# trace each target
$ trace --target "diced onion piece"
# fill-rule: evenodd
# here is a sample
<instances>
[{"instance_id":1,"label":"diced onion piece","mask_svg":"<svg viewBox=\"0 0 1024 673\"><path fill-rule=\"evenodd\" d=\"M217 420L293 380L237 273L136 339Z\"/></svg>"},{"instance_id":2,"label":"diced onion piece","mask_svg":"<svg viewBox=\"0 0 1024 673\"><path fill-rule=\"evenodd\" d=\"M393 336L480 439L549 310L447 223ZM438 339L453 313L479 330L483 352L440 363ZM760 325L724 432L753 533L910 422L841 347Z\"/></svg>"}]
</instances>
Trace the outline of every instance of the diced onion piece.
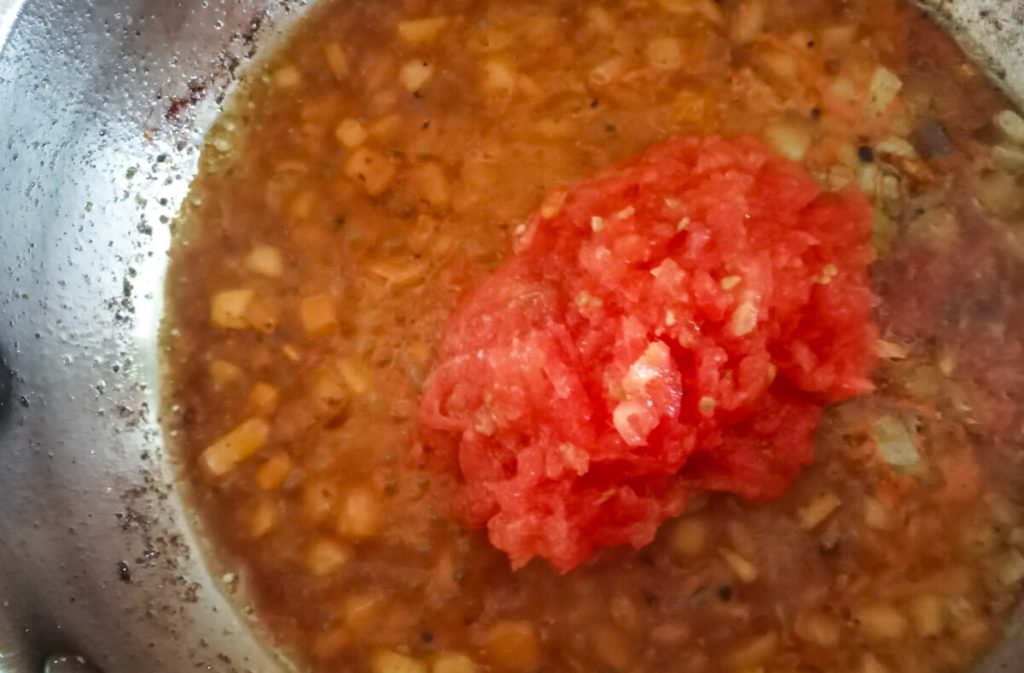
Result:
<instances>
[{"instance_id":1,"label":"diced onion piece","mask_svg":"<svg viewBox=\"0 0 1024 673\"><path fill-rule=\"evenodd\" d=\"M784 119L770 123L764 130L765 139L781 156L794 161L802 161L811 145L812 140L811 135L806 126L792 119Z\"/></svg>"},{"instance_id":2,"label":"diced onion piece","mask_svg":"<svg viewBox=\"0 0 1024 673\"><path fill-rule=\"evenodd\" d=\"M904 345L896 342L879 339L876 343L876 352L880 358L891 360L903 360L907 358L909 354L909 349Z\"/></svg>"},{"instance_id":3,"label":"diced onion piece","mask_svg":"<svg viewBox=\"0 0 1024 673\"><path fill-rule=\"evenodd\" d=\"M885 415L874 422L872 429L879 453L886 462L896 470L901 472L911 470L917 466L920 460L920 456L911 433L903 420L891 415Z\"/></svg>"},{"instance_id":4,"label":"diced onion piece","mask_svg":"<svg viewBox=\"0 0 1024 673\"><path fill-rule=\"evenodd\" d=\"M623 74L627 68L627 64L624 58L620 56L616 56L610 58L593 68L590 72L588 78L591 84L600 87L611 83Z\"/></svg>"},{"instance_id":5,"label":"diced onion piece","mask_svg":"<svg viewBox=\"0 0 1024 673\"><path fill-rule=\"evenodd\" d=\"M936 594L926 593L914 597L910 603L910 612L915 631L920 637L931 638L939 636L945 628L947 620L947 607L944 599Z\"/></svg>"},{"instance_id":6,"label":"diced onion piece","mask_svg":"<svg viewBox=\"0 0 1024 673\"><path fill-rule=\"evenodd\" d=\"M826 52L833 52L846 49L851 43L856 35L857 27L852 24L836 24L822 29L821 34L821 45Z\"/></svg>"},{"instance_id":7,"label":"diced onion piece","mask_svg":"<svg viewBox=\"0 0 1024 673\"><path fill-rule=\"evenodd\" d=\"M345 80L349 73L349 66L346 54L342 46L336 42L330 42L324 48L325 59L330 70L335 79L340 82Z\"/></svg>"},{"instance_id":8,"label":"diced onion piece","mask_svg":"<svg viewBox=\"0 0 1024 673\"><path fill-rule=\"evenodd\" d=\"M441 652L435 659L431 669L431 673L476 673L477 669L476 663L468 656L459 652Z\"/></svg>"},{"instance_id":9,"label":"diced onion piece","mask_svg":"<svg viewBox=\"0 0 1024 673\"><path fill-rule=\"evenodd\" d=\"M418 92L429 82L433 75L434 69L430 63L421 59L414 59L404 64L399 71L399 81L406 90L412 93Z\"/></svg>"},{"instance_id":10,"label":"diced onion piece","mask_svg":"<svg viewBox=\"0 0 1024 673\"><path fill-rule=\"evenodd\" d=\"M748 560L734 551L727 549L720 549L719 553L736 576L744 583L752 583L758 578L759 574L758 568Z\"/></svg>"},{"instance_id":11,"label":"diced onion piece","mask_svg":"<svg viewBox=\"0 0 1024 673\"><path fill-rule=\"evenodd\" d=\"M237 366L227 361L221 359L217 359L210 363L209 370L210 376L218 386L223 386L238 380L242 375L242 370Z\"/></svg>"},{"instance_id":12,"label":"diced onion piece","mask_svg":"<svg viewBox=\"0 0 1024 673\"><path fill-rule=\"evenodd\" d=\"M306 550L306 565L310 572L317 576L323 576L331 574L341 569L351 559L352 553L348 547L335 540L326 537L322 537L312 542Z\"/></svg>"},{"instance_id":13,"label":"diced onion piece","mask_svg":"<svg viewBox=\"0 0 1024 673\"><path fill-rule=\"evenodd\" d=\"M536 629L532 623L527 621L503 621L495 624L488 629L482 638L481 649L488 663L496 668L524 673L536 669L540 658L539 640Z\"/></svg>"},{"instance_id":14,"label":"diced onion piece","mask_svg":"<svg viewBox=\"0 0 1024 673\"><path fill-rule=\"evenodd\" d=\"M352 358L347 358L339 361L338 365L338 369L341 374L343 379L353 393L359 395L363 395L367 393L372 389L374 380L373 370L368 364L361 360Z\"/></svg>"},{"instance_id":15,"label":"diced onion piece","mask_svg":"<svg viewBox=\"0 0 1024 673\"><path fill-rule=\"evenodd\" d=\"M440 208L448 205L451 201L451 184L443 169L437 163L427 162L414 167L411 172L410 177L417 194L421 200L432 206Z\"/></svg>"},{"instance_id":16,"label":"diced onion piece","mask_svg":"<svg viewBox=\"0 0 1024 673\"><path fill-rule=\"evenodd\" d=\"M387 257L389 258L378 259L368 263L366 267L367 271L374 276L383 280L390 286L397 289L403 289L415 286L421 282L429 269L427 261L404 257Z\"/></svg>"},{"instance_id":17,"label":"diced onion piece","mask_svg":"<svg viewBox=\"0 0 1024 673\"><path fill-rule=\"evenodd\" d=\"M823 647L834 647L839 644L842 634L842 625L838 619L826 613L819 611L799 615L794 623L794 630L798 637L807 642Z\"/></svg>"},{"instance_id":18,"label":"diced onion piece","mask_svg":"<svg viewBox=\"0 0 1024 673\"><path fill-rule=\"evenodd\" d=\"M245 261L245 267L251 271L268 277L275 278L280 277L283 272L283 261L281 253L276 247L265 245L256 245L250 252Z\"/></svg>"},{"instance_id":19,"label":"diced onion piece","mask_svg":"<svg viewBox=\"0 0 1024 673\"><path fill-rule=\"evenodd\" d=\"M870 86L868 106L870 111L875 114L882 114L888 108L902 88L902 82L896 74L884 67L880 66L874 72Z\"/></svg>"},{"instance_id":20,"label":"diced onion piece","mask_svg":"<svg viewBox=\"0 0 1024 673\"><path fill-rule=\"evenodd\" d=\"M876 530L886 530L891 527L892 519L887 508L878 500L874 498L869 497L864 500L864 519L867 526Z\"/></svg>"},{"instance_id":21,"label":"diced onion piece","mask_svg":"<svg viewBox=\"0 0 1024 673\"><path fill-rule=\"evenodd\" d=\"M679 68L682 62L682 44L678 38L670 36L663 36L652 39L646 46L646 55L649 63L656 68L664 70L674 70Z\"/></svg>"},{"instance_id":22,"label":"diced onion piece","mask_svg":"<svg viewBox=\"0 0 1024 673\"><path fill-rule=\"evenodd\" d=\"M248 308L254 297L254 292L250 289L239 289L219 292L213 296L211 304L211 321L214 326L231 329L245 329L250 327L246 314Z\"/></svg>"},{"instance_id":23,"label":"diced onion piece","mask_svg":"<svg viewBox=\"0 0 1024 673\"><path fill-rule=\"evenodd\" d=\"M1024 171L1024 149L1002 145L998 145L992 148L992 156L993 166L1000 170L1011 173L1019 173Z\"/></svg>"},{"instance_id":24,"label":"diced onion piece","mask_svg":"<svg viewBox=\"0 0 1024 673\"><path fill-rule=\"evenodd\" d=\"M902 613L892 605L885 603L877 603L862 607L854 611L854 618L862 634L869 639L875 641L893 641L902 639L906 635L908 628L908 622Z\"/></svg>"},{"instance_id":25,"label":"diced onion piece","mask_svg":"<svg viewBox=\"0 0 1024 673\"><path fill-rule=\"evenodd\" d=\"M878 153L891 155L906 158L916 158L917 152L911 143L905 139L895 136L889 136L877 142L874 146L874 151Z\"/></svg>"},{"instance_id":26,"label":"diced onion piece","mask_svg":"<svg viewBox=\"0 0 1024 673\"><path fill-rule=\"evenodd\" d=\"M840 99L849 102L856 101L859 96L858 90L856 85L850 78L842 76L830 78L828 87L830 94Z\"/></svg>"},{"instance_id":27,"label":"diced onion piece","mask_svg":"<svg viewBox=\"0 0 1024 673\"><path fill-rule=\"evenodd\" d=\"M254 385L250 391L248 399L248 407L251 412L258 415L268 415L273 412L277 405L279 397L277 388L265 382L259 382Z\"/></svg>"},{"instance_id":28,"label":"diced onion piece","mask_svg":"<svg viewBox=\"0 0 1024 673\"><path fill-rule=\"evenodd\" d=\"M369 135L367 130L362 123L355 119L349 118L339 123L335 130L335 136L339 142L345 147L350 148L355 148L363 144Z\"/></svg>"},{"instance_id":29,"label":"diced onion piece","mask_svg":"<svg viewBox=\"0 0 1024 673\"><path fill-rule=\"evenodd\" d=\"M300 222L308 219L313 212L318 200L318 196L316 192L311 189L305 189L294 196L287 205L286 213L290 220L294 222Z\"/></svg>"},{"instance_id":30,"label":"diced onion piece","mask_svg":"<svg viewBox=\"0 0 1024 673\"><path fill-rule=\"evenodd\" d=\"M309 392L319 416L326 420L335 419L345 413L351 401L351 391L339 372L334 371L330 368L324 368L314 372L310 377Z\"/></svg>"},{"instance_id":31,"label":"diced onion piece","mask_svg":"<svg viewBox=\"0 0 1024 673\"><path fill-rule=\"evenodd\" d=\"M231 471L241 462L254 454L265 445L269 435L269 424L261 418L253 418L244 422L204 450L200 458L201 465L213 476L221 476Z\"/></svg>"},{"instance_id":32,"label":"diced onion piece","mask_svg":"<svg viewBox=\"0 0 1024 673\"><path fill-rule=\"evenodd\" d=\"M338 322L336 304L333 296L327 292L303 298L300 303L300 316L302 324L308 335L315 337L323 336L332 332L337 326Z\"/></svg>"},{"instance_id":33,"label":"diced onion piece","mask_svg":"<svg viewBox=\"0 0 1024 673\"><path fill-rule=\"evenodd\" d=\"M358 539L372 537L379 532L382 519L381 504L376 494L369 487L361 486L353 489L345 496L337 523L336 530L342 537Z\"/></svg>"},{"instance_id":34,"label":"diced onion piece","mask_svg":"<svg viewBox=\"0 0 1024 673\"><path fill-rule=\"evenodd\" d=\"M1002 171L994 171L976 180L974 187L975 194L982 205L992 213L998 216L1007 218L1012 217L1024 208L1024 186L1020 185L1014 176Z\"/></svg>"},{"instance_id":35,"label":"diced onion piece","mask_svg":"<svg viewBox=\"0 0 1024 673\"><path fill-rule=\"evenodd\" d=\"M284 66L273 73L273 81L274 85L280 88L294 88L300 85L303 80L302 72L294 66Z\"/></svg>"},{"instance_id":36,"label":"diced onion piece","mask_svg":"<svg viewBox=\"0 0 1024 673\"><path fill-rule=\"evenodd\" d=\"M671 13L680 15L695 14L701 16L708 21L716 25L722 24L724 19L722 13L717 4L710 0L659 0L659 3L663 8Z\"/></svg>"},{"instance_id":37,"label":"diced onion piece","mask_svg":"<svg viewBox=\"0 0 1024 673\"><path fill-rule=\"evenodd\" d=\"M551 219L555 217L560 213L566 198L566 192L560 189L556 189L547 194L541 204L540 209L541 216L545 219Z\"/></svg>"},{"instance_id":38,"label":"diced onion piece","mask_svg":"<svg viewBox=\"0 0 1024 673\"><path fill-rule=\"evenodd\" d=\"M395 177L396 167L386 156L375 150L365 147L360 147L352 155L345 164L344 172L351 179L361 184L369 195L374 196L380 195L388 189Z\"/></svg>"},{"instance_id":39,"label":"diced onion piece","mask_svg":"<svg viewBox=\"0 0 1024 673\"><path fill-rule=\"evenodd\" d=\"M997 577L1000 583L1006 586L1015 586L1024 581L1024 558L1019 551L1015 549L1011 549L1000 557L997 562Z\"/></svg>"},{"instance_id":40,"label":"diced onion piece","mask_svg":"<svg viewBox=\"0 0 1024 673\"><path fill-rule=\"evenodd\" d=\"M715 124L717 120L717 104L714 92L710 89L694 87L687 87L679 91L673 100L672 109L674 119L680 123L691 127L702 128Z\"/></svg>"},{"instance_id":41,"label":"diced onion piece","mask_svg":"<svg viewBox=\"0 0 1024 673\"><path fill-rule=\"evenodd\" d=\"M779 642L778 635L772 631L755 637L740 645L727 657L732 668L742 670L757 667L767 661L777 651Z\"/></svg>"},{"instance_id":42,"label":"diced onion piece","mask_svg":"<svg viewBox=\"0 0 1024 673\"><path fill-rule=\"evenodd\" d=\"M692 516L688 516L680 519L672 525L669 531L669 543L672 549L681 556L693 558L700 555L706 547L707 539L707 525L702 519Z\"/></svg>"},{"instance_id":43,"label":"diced onion piece","mask_svg":"<svg viewBox=\"0 0 1024 673\"><path fill-rule=\"evenodd\" d=\"M819 495L812 500L804 507L799 510L799 517L801 525L805 530L812 530L829 518L842 504L840 499L835 493L827 492Z\"/></svg>"},{"instance_id":44,"label":"diced onion piece","mask_svg":"<svg viewBox=\"0 0 1024 673\"><path fill-rule=\"evenodd\" d=\"M267 461L265 461L256 472L256 481L260 488L266 491L275 490L283 483L291 471L292 465L292 461L289 455L282 451L274 453Z\"/></svg>"},{"instance_id":45,"label":"diced onion piece","mask_svg":"<svg viewBox=\"0 0 1024 673\"><path fill-rule=\"evenodd\" d=\"M402 117L398 114L391 114L376 119L368 128L369 135L374 138L381 140L388 140L392 138L401 127Z\"/></svg>"},{"instance_id":46,"label":"diced onion piece","mask_svg":"<svg viewBox=\"0 0 1024 673\"><path fill-rule=\"evenodd\" d=\"M770 80L778 87L787 87L792 86L792 82L800 78L800 63L795 54L781 47L770 44L762 44L756 46L754 53L754 63L760 72Z\"/></svg>"},{"instance_id":47,"label":"diced onion piece","mask_svg":"<svg viewBox=\"0 0 1024 673\"><path fill-rule=\"evenodd\" d=\"M731 35L734 40L741 44L747 43L751 41L763 32L766 15L765 0L743 0L737 9L731 27Z\"/></svg>"},{"instance_id":48,"label":"diced onion piece","mask_svg":"<svg viewBox=\"0 0 1024 673\"><path fill-rule=\"evenodd\" d=\"M993 123L1005 138L1019 145L1024 146L1024 119L1017 112L1007 109L996 114L993 118Z\"/></svg>"},{"instance_id":49,"label":"diced onion piece","mask_svg":"<svg viewBox=\"0 0 1024 673\"><path fill-rule=\"evenodd\" d=\"M449 21L444 15L403 21L398 24L397 31L400 38L407 43L416 45L428 43L434 41L448 25Z\"/></svg>"},{"instance_id":50,"label":"diced onion piece","mask_svg":"<svg viewBox=\"0 0 1024 673\"><path fill-rule=\"evenodd\" d=\"M277 508L273 502L264 498L258 502L249 517L248 530L250 537L258 539L264 536L272 530L276 525L278 521L278 512Z\"/></svg>"},{"instance_id":51,"label":"diced onion piece","mask_svg":"<svg viewBox=\"0 0 1024 673\"><path fill-rule=\"evenodd\" d=\"M389 650L382 650L375 653L371 660L371 673L428 673L427 665L422 662L409 656L405 655Z\"/></svg>"},{"instance_id":52,"label":"diced onion piece","mask_svg":"<svg viewBox=\"0 0 1024 673\"><path fill-rule=\"evenodd\" d=\"M513 94L517 90L518 78L514 65L507 57L496 56L488 59L482 64L482 85L484 92L492 96L507 96Z\"/></svg>"}]
</instances>

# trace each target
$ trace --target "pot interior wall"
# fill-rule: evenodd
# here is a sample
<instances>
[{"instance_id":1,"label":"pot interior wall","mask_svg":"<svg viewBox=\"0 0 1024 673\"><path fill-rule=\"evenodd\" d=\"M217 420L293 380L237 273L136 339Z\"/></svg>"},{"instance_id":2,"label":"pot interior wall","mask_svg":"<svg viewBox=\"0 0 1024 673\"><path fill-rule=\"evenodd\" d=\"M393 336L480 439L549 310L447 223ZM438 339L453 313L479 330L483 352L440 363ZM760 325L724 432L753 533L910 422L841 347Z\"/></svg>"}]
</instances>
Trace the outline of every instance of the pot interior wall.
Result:
<instances>
[{"instance_id":1,"label":"pot interior wall","mask_svg":"<svg viewBox=\"0 0 1024 673\"><path fill-rule=\"evenodd\" d=\"M39 670L48 652L80 652L106 671L275 670L282 662L263 648L201 560L189 520L173 488L173 469L163 448L158 412L157 332L170 227L194 173L203 134L251 57L267 48L306 8L301 0L0 0L0 241L0 361L0 580L0 672ZM929 6L1000 79L1018 102L1024 102L1024 2L992 0L933 0ZM1019 614L1011 633L982 669L987 673L1017 671L1024 656Z\"/></svg>"}]
</instances>

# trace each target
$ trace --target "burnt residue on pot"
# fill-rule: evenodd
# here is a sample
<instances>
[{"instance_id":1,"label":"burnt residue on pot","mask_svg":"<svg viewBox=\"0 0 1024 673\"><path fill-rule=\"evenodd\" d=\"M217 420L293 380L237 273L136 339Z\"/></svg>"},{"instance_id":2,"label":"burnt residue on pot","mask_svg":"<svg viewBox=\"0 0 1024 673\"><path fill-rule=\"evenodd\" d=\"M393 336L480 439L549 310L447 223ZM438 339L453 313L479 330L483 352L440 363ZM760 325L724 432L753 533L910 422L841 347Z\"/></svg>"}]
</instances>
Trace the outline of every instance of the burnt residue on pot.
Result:
<instances>
[{"instance_id":1,"label":"burnt residue on pot","mask_svg":"<svg viewBox=\"0 0 1024 673\"><path fill-rule=\"evenodd\" d=\"M231 35L230 46L219 53L214 66L206 73L190 79L186 85L188 91L183 94L165 96L161 93L157 97L157 105L166 99L168 103L162 117L171 122L177 121L188 109L196 105L207 95L212 95L216 103L223 103L228 89L237 81L239 70L256 56L257 50L263 46L263 30L272 14L270 9L265 8L253 14L243 30L237 31ZM274 8L274 14L292 12L308 4L308 0L282 0Z\"/></svg>"}]
</instances>

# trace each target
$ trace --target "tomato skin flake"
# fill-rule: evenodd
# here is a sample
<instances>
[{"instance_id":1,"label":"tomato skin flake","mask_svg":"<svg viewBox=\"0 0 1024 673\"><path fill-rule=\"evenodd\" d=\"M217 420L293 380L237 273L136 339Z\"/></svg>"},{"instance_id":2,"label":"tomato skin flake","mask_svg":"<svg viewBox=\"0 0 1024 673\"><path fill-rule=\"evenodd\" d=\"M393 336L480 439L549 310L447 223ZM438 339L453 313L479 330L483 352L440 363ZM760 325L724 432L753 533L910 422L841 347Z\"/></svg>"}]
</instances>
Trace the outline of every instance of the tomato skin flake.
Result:
<instances>
[{"instance_id":1,"label":"tomato skin flake","mask_svg":"<svg viewBox=\"0 0 1024 673\"><path fill-rule=\"evenodd\" d=\"M421 440L438 467L456 476L455 514L473 526L486 526L491 541L519 568L537 555L565 572L589 558L598 547L649 544L661 522L684 511L688 493L699 490L731 492L752 500L779 497L813 458L813 437L823 406L870 390L877 330L872 320L869 280L871 209L861 192L823 193L799 165L781 158L754 138L689 137L670 141L560 193L559 209L535 213L515 242L513 254L482 284L465 297L451 318L426 388L419 415Z\"/></svg>"}]
</instances>

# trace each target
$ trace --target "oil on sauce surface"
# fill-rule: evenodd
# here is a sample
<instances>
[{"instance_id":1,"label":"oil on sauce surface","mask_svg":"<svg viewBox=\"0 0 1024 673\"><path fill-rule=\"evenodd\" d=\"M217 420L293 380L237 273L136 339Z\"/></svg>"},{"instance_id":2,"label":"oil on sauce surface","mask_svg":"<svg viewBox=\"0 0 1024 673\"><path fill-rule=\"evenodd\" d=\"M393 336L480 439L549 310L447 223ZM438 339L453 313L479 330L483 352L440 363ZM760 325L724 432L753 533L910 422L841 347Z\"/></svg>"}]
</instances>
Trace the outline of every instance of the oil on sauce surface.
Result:
<instances>
[{"instance_id":1,"label":"oil on sauce surface","mask_svg":"<svg viewBox=\"0 0 1024 673\"><path fill-rule=\"evenodd\" d=\"M375 673L518 671L929 673L962 669L995 640L1024 580L1021 425L1024 414L1024 239L1020 227L1024 206L1024 124L948 39L915 10L890 0L784 3L751 0L520 1L410 0L390 3L325 2L263 69L212 133L172 257L165 338L170 420L193 496L216 547L239 573L261 620L280 643L317 671L371 670ZM876 393L833 408L820 428L816 462L784 499L755 506L727 496L696 503L644 550L611 550L565 576L536 561L516 573L482 535L447 522L425 475L407 466L420 390L431 365L433 348L455 302L504 258L511 234L548 192L668 138L688 133L757 134L831 188L857 183L876 203L873 274L883 335Z\"/></svg>"}]
</instances>

